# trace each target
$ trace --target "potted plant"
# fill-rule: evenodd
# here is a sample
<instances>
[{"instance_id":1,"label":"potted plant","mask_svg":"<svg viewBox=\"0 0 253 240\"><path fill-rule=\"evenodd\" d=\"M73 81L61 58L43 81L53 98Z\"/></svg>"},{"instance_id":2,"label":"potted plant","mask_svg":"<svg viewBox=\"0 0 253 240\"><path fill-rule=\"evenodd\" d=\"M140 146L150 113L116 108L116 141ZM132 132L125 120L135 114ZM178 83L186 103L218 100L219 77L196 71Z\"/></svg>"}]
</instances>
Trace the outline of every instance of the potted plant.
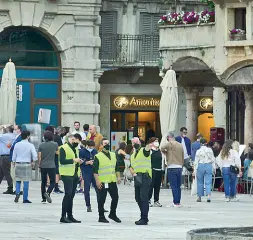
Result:
<instances>
[{"instance_id":1,"label":"potted plant","mask_svg":"<svg viewBox=\"0 0 253 240\"><path fill-rule=\"evenodd\" d=\"M246 38L245 31L241 29L233 29L229 31L231 32L230 33L229 37L231 41L237 41L246 40Z\"/></svg>"}]
</instances>

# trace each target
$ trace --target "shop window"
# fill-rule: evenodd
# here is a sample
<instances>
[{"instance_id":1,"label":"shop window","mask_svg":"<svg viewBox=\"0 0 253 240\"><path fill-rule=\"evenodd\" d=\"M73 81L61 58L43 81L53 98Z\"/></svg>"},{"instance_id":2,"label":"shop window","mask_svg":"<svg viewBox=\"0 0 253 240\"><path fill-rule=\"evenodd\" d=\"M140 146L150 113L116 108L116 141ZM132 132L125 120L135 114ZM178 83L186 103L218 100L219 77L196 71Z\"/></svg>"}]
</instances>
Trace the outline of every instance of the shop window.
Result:
<instances>
[{"instance_id":1,"label":"shop window","mask_svg":"<svg viewBox=\"0 0 253 240\"><path fill-rule=\"evenodd\" d=\"M1 53L0 58L0 64L1 66L5 65L9 58L11 57L16 66L46 67L58 67L59 65L57 54L51 43L38 31L32 28L16 27L7 28L7 29L0 33L0 49Z\"/></svg>"}]
</instances>

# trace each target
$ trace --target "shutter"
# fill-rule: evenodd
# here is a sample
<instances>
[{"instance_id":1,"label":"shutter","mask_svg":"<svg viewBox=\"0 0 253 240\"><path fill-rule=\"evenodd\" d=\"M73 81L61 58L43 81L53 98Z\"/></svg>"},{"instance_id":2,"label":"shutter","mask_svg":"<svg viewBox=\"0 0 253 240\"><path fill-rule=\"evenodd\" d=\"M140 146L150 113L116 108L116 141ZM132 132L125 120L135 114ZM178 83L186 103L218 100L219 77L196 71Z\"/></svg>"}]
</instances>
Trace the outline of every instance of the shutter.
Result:
<instances>
[{"instance_id":1,"label":"shutter","mask_svg":"<svg viewBox=\"0 0 253 240\"><path fill-rule=\"evenodd\" d=\"M160 14L154 14L153 17L153 27L152 25L153 34L152 39L153 37L152 42L152 46L151 50L153 58L152 57L152 61L158 61L159 55L159 33L158 22L162 14L162 13Z\"/></svg>"},{"instance_id":2,"label":"shutter","mask_svg":"<svg viewBox=\"0 0 253 240\"><path fill-rule=\"evenodd\" d=\"M115 11L109 11L107 12L100 12L101 20L101 24L99 29L99 33L101 40L100 59L104 62L112 62L115 57L117 48L115 44L116 44L117 24L117 12Z\"/></svg>"}]
</instances>

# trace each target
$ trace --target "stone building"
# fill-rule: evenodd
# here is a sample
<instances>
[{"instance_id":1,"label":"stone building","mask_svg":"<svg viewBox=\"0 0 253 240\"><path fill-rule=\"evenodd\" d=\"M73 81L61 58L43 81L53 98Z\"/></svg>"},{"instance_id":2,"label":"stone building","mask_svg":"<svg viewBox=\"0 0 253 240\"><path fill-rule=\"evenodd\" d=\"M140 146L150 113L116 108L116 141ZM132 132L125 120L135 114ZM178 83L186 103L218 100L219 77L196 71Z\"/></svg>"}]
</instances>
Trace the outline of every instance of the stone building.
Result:
<instances>
[{"instance_id":1,"label":"stone building","mask_svg":"<svg viewBox=\"0 0 253 240\"><path fill-rule=\"evenodd\" d=\"M101 1L93 0L88 1L82 0L56 0L8 1L0 0L0 52L0 64L2 70L7 60L11 57L16 66L19 91L16 122L19 124L24 123L37 122L39 108L51 109L51 124L72 126L74 120L82 121L98 124L100 108L98 98L100 89L98 80L101 75L101 69L99 57L99 51L100 43L99 32L100 18L99 13L101 6Z\"/></svg>"},{"instance_id":2,"label":"stone building","mask_svg":"<svg viewBox=\"0 0 253 240\"><path fill-rule=\"evenodd\" d=\"M252 1L245 1L215 0L215 23L203 24L199 25L194 24L173 26L169 25L164 25L160 27L160 48L163 58L163 63L166 69L171 65L175 67L180 66L191 66L188 73L184 72L179 76L178 81L186 90L187 107L186 111L190 113L194 112L195 116L186 119L186 124L194 136L196 132L197 126L196 124L197 112L192 111L197 108L196 103L192 102L196 95L201 92L201 88L208 85L214 87L213 92L213 106L215 126L226 128L226 138L236 139L245 144L253 141L253 132L252 134L253 122L252 118L253 112L252 104L253 94L252 88L253 80L252 62L253 60L252 48L253 44L252 29L253 25L252 6ZM234 29L240 29L240 33L234 34L230 32Z\"/></svg>"},{"instance_id":3,"label":"stone building","mask_svg":"<svg viewBox=\"0 0 253 240\"><path fill-rule=\"evenodd\" d=\"M161 91L160 84L162 79L159 75L159 67L161 67L162 60L159 50L159 34L158 21L162 15L169 11L170 12L175 11L175 6L171 3L165 5L165 1L147 0L126 1L104 0L102 3L101 13L101 25L100 29L101 43L100 57L103 74L99 80L101 90L100 93L100 103L101 107L100 118L100 122L101 132L106 136L111 137L112 142L120 141L121 135L126 136L128 133L128 139L137 134L145 141L147 132L150 127L155 131L156 136L160 137L159 104L155 104L161 98ZM179 88L179 109L177 129L186 125L186 109L187 101L181 85ZM186 1L179 2L177 7L177 11L199 11L203 10L208 6L198 1ZM196 101L199 102L201 97L207 97L212 98L213 92L211 84L202 87L202 91L200 95L196 96ZM207 113L207 121L213 122L212 118L208 119L212 114L212 109L206 111L197 107L196 111ZM177 66L177 74L185 70L185 66ZM170 44L174 43L179 45L174 38ZM205 129L206 125L201 124L200 128ZM162 48L163 39L160 38ZM209 137L209 132L207 131L207 137ZM203 71L207 70L206 66Z\"/></svg>"}]
</instances>

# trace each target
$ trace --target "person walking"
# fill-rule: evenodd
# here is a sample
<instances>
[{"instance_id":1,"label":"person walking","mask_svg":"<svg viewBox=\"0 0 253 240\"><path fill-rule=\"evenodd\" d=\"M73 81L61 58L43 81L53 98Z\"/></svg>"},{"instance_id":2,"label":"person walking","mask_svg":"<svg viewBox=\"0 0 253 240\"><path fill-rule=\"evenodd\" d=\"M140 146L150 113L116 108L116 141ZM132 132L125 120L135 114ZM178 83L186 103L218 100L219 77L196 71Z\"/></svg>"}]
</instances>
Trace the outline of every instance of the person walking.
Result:
<instances>
[{"instance_id":1,"label":"person walking","mask_svg":"<svg viewBox=\"0 0 253 240\"><path fill-rule=\"evenodd\" d=\"M154 137L153 136L150 140L151 148L151 156L152 176L152 182L149 191L149 206L152 207L151 199L154 191L154 206L157 207L162 207L162 206L159 201L159 197L162 179L163 172L162 169L162 163L163 157L161 152L159 148L159 143L158 138Z\"/></svg>"},{"instance_id":2,"label":"person walking","mask_svg":"<svg viewBox=\"0 0 253 240\"><path fill-rule=\"evenodd\" d=\"M149 206L149 190L152 180L151 153L150 149L150 145L146 145L146 147L145 148L141 147L141 142L139 138L135 136L132 140L132 144L135 150L135 151L131 156L131 163L130 170L134 177L135 195L135 199L140 209L141 215L141 216L140 220L136 221L135 224L138 225L147 225L149 220L148 218Z\"/></svg>"},{"instance_id":3,"label":"person walking","mask_svg":"<svg viewBox=\"0 0 253 240\"><path fill-rule=\"evenodd\" d=\"M33 180L32 179L32 167L34 166L34 162L38 159L37 153L33 144L28 141L28 140L30 136L30 132L28 131L22 131L21 135L22 141L17 143L14 148L12 159L14 164L15 169L16 187L16 196L14 200L16 204L19 200L21 193L20 194L21 183L23 180L23 203L32 203L28 199L29 185L29 181Z\"/></svg>"},{"instance_id":4,"label":"person walking","mask_svg":"<svg viewBox=\"0 0 253 240\"><path fill-rule=\"evenodd\" d=\"M42 203L46 203L47 200L50 204L52 201L50 195L53 190L55 186L56 173L55 158L55 154L58 154L58 145L57 143L53 141L53 133L50 131L45 131L44 134L44 138L45 142L44 142L39 145L38 154L39 167L41 172L41 187ZM47 176L49 176L50 184L46 192L47 178Z\"/></svg>"},{"instance_id":5,"label":"person walking","mask_svg":"<svg viewBox=\"0 0 253 240\"><path fill-rule=\"evenodd\" d=\"M195 161L195 158L197 150L199 150L201 146L200 141L202 137L203 139L203 137L199 132L196 137L197 138L195 142L191 144L191 153L192 161Z\"/></svg>"},{"instance_id":6,"label":"person walking","mask_svg":"<svg viewBox=\"0 0 253 240\"><path fill-rule=\"evenodd\" d=\"M81 221L76 220L73 216L73 201L75 194L76 188L79 181L80 169L79 165L83 162L79 158L78 144L79 140L75 138L71 133L68 137L68 143L63 145L59 149L59 170L61 177L64 184L64 192L65 192L62 203L62 215L60 221L62 223L81 223ZM67 218L66 216L67 213Z\"/></svg>"},{"instance_id":7,"label":"person walking","mask_svg":"<svg viewBox=\"0 0 253 240\"><path fill-rule=\"evenodd\" d=\"M116 212L119 197L118 193L117 182L120 183L121 181L120 175L115 153L111 152L110 151L109 139L103 138L101 143L103 147L102 151L98 153L95 157L93 165L93 171L97 186L99 195L98 198L99 222L106 223L110 222L105 218L104 211L104 204L106 200L107 193L108 191L112 199L111 204L110 213L108 217L117 223L121 223L121 220L117 217Z\"/></svg>"},{"instance_id":8,"label":"person walking","mask_svg":"<svg viewBox=\"0 0 253 240\"><path fill-rule=\"evenodd\" d=\"M241 167L241 160L237 151L232 148L233 141L231 140L227 140L224 144L221 151L219 156L218 157L218 163L222 171L222 174L224 182L225 200L226 202L233 201L234 201L235 195L236 195L235 190L236 181L237 175L238 174L239 174L241 178L242 174Z\"/></svg>"},{"instance_id":9,"label":"person walking","mask_svg":"<svg viewBox=\"0 0 253 240\"><path fill-rule=\"evenodd\" d=\"M15 139L15 135L13 133L14 130L12 126L8 126L8 127L3 129L5 133L1 134L0 135L0 185L4 177L7 181L8 186L7 191L3 192L3 194L12 194L14 193L13 188L13 181L11 175L11 169L10 154L10 150L11 146Z\"/></svg>"},{"instance_id":10,"label":"person walking","mask_svg":"<svg viewBox=\"0 0 253 240\"><path fill-rule=\"evenodd\" d=\"M79 153L79 155L80 159L84 161L82 165L81 163L81 167L82 177L84 181L84 196L86 204L87 210L87 212L92 212L90 200L90 190L91 184L92 184L96 192L96 194L97 196L98 197L98 188L97 188L95 179L93 173L93 164L96 153L97 155L97 151L95 148L95 142L91 140L86 142L87 146L86 148L82 148ZM97 199L97 203L98 202L98 198Z\"/></svg>"},{"instance_id":11,"label":"person walking","mask_svg":"<svg viewBox=\"0 0 253 240\"><path fill-rule=\"evenodd\" d=\"M197 193L198 199L197 197L197 202L201 202L201 197L205 196L204 195L204 186L207 197L207 202L211 202L211 198L212 180L212 174L215 173L215 158L212 149L207 147L206 144L207 144L207 140L203 138L200 141L201 146L199 150L197 150L194 165L194 170L193 174L197 179Z\"/></svg>"},{"instance_id":12,"label":"person walking","mask_svg":"<svg viewBox=\"0 0 253 240\"><path fill-rule=\"evenodd\" d=\"M175 139L174 134L173 132L169 132L167 135L167 142L162 145L161 147L161 151L166 155L168 180L170 184L172 191L173 199L173 203L170 207L181 207L181 188L182 172L182 168L184 164L184 152L182 144L178 143Z\"/></svg>"}]
</instances>

